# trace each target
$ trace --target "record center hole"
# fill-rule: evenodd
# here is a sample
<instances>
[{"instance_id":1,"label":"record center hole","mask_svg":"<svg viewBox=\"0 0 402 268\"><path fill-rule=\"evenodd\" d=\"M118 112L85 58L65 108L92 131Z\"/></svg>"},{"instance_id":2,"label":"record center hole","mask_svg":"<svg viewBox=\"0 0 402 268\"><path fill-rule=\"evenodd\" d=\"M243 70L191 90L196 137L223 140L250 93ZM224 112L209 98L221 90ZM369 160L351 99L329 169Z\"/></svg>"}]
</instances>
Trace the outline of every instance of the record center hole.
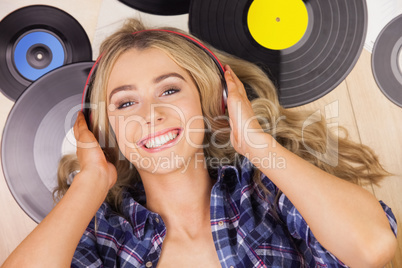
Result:
<instances>
[{"instance_id":1,"label":"record center hole","mask_svg":"<svg viewBox=\"0 0 402 268\"><path fill-rule=\"evenodd\" d=\"M280 22L281 19L278 17L276 19L277 22Z\"/></svg>"}]
</instances>

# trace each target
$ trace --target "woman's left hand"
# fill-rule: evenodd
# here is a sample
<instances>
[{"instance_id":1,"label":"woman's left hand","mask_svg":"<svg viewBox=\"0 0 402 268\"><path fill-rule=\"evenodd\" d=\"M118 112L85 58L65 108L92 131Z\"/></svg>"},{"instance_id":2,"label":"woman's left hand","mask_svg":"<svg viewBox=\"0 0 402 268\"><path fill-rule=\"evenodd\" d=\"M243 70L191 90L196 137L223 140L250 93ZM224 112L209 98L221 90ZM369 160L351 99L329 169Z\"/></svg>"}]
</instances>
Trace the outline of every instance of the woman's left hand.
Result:
<instances>
[{"instance_id":1,"label":"woman's left hand","mask_svg":"<svg viewBox=\"0 0 402 268\"><path fill-rule=\"evenodd\" d=\"M250 154L253 150L268 147L263 144L263 138L266 134L261 127L253 110L251 103L247 97L245 87L230 67L226 64L225 69L225 79L227 84L228 92L227 107L229 115L229 121L231 129L230 140L235 150L242 155Z\"/></svg>"}]
</instances>

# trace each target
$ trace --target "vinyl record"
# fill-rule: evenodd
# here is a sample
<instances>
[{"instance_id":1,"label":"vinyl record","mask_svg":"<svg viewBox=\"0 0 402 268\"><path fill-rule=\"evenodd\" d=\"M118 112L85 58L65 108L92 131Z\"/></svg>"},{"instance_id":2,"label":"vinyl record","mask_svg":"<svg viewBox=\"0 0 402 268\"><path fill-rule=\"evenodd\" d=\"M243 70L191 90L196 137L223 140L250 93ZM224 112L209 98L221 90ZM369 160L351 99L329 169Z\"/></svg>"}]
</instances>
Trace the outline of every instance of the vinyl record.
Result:
<instances>
[{"instance_id":1,"label":"vinyl record","mask_svg":"<svg viewBox=\"0 0 402 268\"><path fill-rule=\"evenodd\" d=\"M394 103L400 107L402 107L402 30L402 15L400 15L387 24L378 36L373 49L372 60L372 68L376 82L384 95Z\"/></svg>"},{"instance_id":2,"label":"vinyl record","mask_svg":"<svg viewBox=\"0 0 402 268\"><path fill-rule=\"evenodd\" d=\"M57 184L57 172L58 162L63 155L69 153L75 153L75 141L72 129L76 118L76 114L81 108L82 91L85 85L86 79L93 64L92 62L82 62L63 66L46 74L31 84L23 93L14 105L8 117L2 136L1 153L2 167L7 184L12 194L19 205L34 221L39 222L48 214L53 207L52 191Z\"/></svg>"},{"instance_id":3,"label":"vinyl record","mask_svg":"<svg viewBox=\"0 0 402 268\"><path fill-rule=\"evenodd\" d=\"M280 1L266 0L241 0L237 1L221 0L192 0L189 15L189 28L193 34L217 48L255 63L262 67L278 87L279 102L285 107L292 107L302 105L318 99L328 93L344 80L356 63L362 51L367 28L367 9L365 0L340 0L336 1L326 0L313 0L309 1L293 0Z\"/></svg>"},{"instance_id":4,"label":"vinyl record","mask_svg":"<svg viewBox=\"0 0 402 268\"><path fill-rule=\"evenodd\" d=\"M190 4L190 0L118 0L121 2L135 9L148 13L158 15L178 15L188 13Z\"/></svg>"},{"instance_id":5,"label":"vinyl record","mask_svg":"<svg viewBox=\"0 0 402 268\"><path fill-rule=\"evenodd\" d=\"M27 87L41 76L52 70L69 63L92 60L92 51L90 43L85 31L79 23L72 16L61 10L53 7L41 5L33 5L16 10L5 17L0 23L0 67L0 89L6 96L12 100L16 100Z\"/></svg>"}]
</instances>

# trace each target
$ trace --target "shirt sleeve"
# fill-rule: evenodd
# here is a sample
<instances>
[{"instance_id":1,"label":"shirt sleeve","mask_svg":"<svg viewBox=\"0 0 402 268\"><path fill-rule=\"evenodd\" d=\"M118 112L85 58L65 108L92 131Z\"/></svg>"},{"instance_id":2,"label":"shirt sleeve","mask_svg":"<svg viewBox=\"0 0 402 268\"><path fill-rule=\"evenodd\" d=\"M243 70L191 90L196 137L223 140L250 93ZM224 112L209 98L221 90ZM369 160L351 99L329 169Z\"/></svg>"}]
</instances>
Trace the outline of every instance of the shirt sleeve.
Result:
<instances>
[{"instance_id":1,"label":"shirt sleeve","mask_svg":"<svg viewBox=\"0 0 402 268\"><path fill-rule=\"evenodd\" d=\"M72 260L71 266L72 268L93 267L104 267L102 262L98 254L96 247L96 239L92 229L87 228L82 237L77 247Z\"/></svg>"},{"instance_id":2,"label":"shirt sleeve","mask_svg":"<svg viewBox=\"0 0 402 268\"><path fill-rule=\"evenodd\" d=\"M307 245L310 249L314 257L315 261L322 264L326 264L330 263L336 264L341 267L348 267L340 261L332 254L321 245L314 236L308 225L304 219L298 211L286 196L282 193L279 199L278 206L281 218L284 220L292 237L296 239L301 239L305 241ZM396 237L397 234L397 226L396 219L390 208L386 204L381 201L379 201L383 209L386 214L390 224L390 226Z\"/></svg>"},{"instance_id":3,"label":"shirt sleeve","mask_svg":"<svg viewBox=\"0 0 402 268\"><path fill-rule=\"evenodd\" d=\"M385 212L387 217L390 224L390 226L396 238L397 236L397 223L396 218L392 211L390 207L387 206L384 202L380 200L381 201L379 201L382 207Z\"/></svg>"}]
</instances>

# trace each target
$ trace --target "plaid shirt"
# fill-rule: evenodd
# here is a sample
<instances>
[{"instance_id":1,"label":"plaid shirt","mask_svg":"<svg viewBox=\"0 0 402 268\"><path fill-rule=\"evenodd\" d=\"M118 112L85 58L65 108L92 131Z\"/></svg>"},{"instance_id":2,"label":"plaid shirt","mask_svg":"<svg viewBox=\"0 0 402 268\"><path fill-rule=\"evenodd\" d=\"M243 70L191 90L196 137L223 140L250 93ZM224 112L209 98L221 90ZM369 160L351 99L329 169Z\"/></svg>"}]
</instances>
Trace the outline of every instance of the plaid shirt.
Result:
<instances>
[{"instance_id":1,"label":"plaid shirt","mask_svg":"<svg viewBox=\"0 0 402 268\"><path fill-rule=\"evenodd\" d=\"M212 233L217 253L222 267L305 267L347 267L323 247L316 239L304 219L286 196L282 194L276 207L277 214L272 213L274 200L278 189L263 173L261 179L272 195L265 195L259 186L252 181L253 167L246 157L240 166L219 166L217 181L212 189L210 211ZM162 219L159 215L144 208L145 194L134 200L133 195L126 191L122 203L125 213L124 217L115 214L106 202L101 206L96 215L98 228L95 233L94 223L96 221L92 220L82 237L73 258L72 267L156 267L161 253L162 244L166 234L166 227ZM380 201L392 228L396 236L396 220L390 208Z\"/></svg>"}]
</instances>

